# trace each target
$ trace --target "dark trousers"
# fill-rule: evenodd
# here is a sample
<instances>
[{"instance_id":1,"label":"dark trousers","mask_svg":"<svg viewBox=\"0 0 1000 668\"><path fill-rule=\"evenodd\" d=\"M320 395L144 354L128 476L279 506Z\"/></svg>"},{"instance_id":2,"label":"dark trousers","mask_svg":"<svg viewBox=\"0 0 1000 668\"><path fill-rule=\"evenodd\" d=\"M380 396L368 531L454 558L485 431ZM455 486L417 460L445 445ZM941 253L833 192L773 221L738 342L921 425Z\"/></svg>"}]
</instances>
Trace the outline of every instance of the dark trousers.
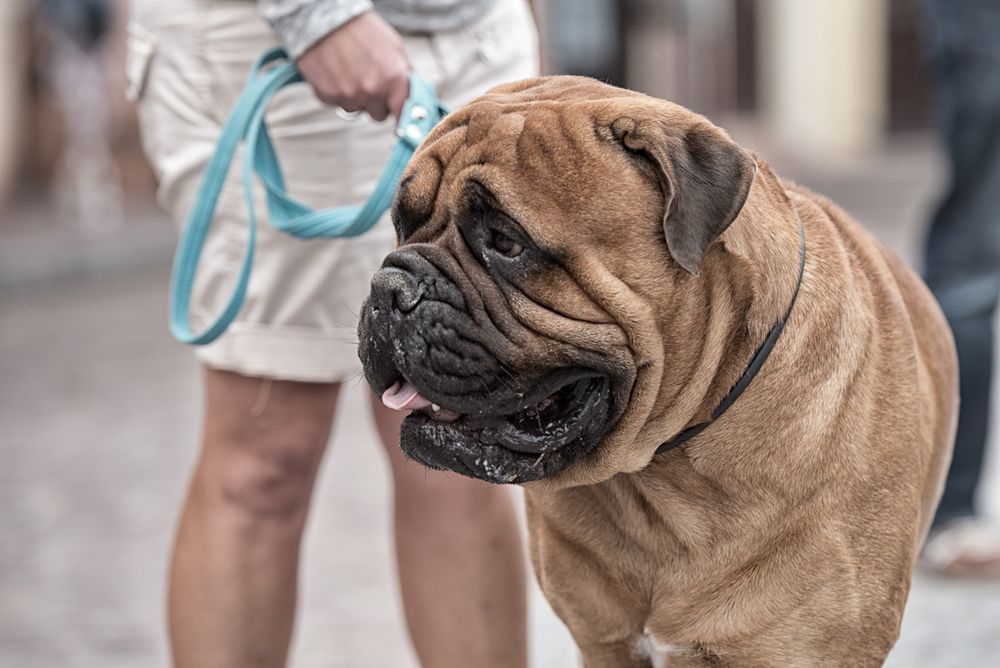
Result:
<instances>
[{"instance_id":1,"label":"dark trousers","mask_svg":"<svg viewBox=\"0 0 1000 668\"><path fill-rule=\"evenodd\" d=\"M959 356L961 405L955 451L935 523L973 514L973 502L986 448L994 345L993 320L1000 294L1000 0L926 0L926 30L936 93L938 122L951 173L950 184L934 215L926 245L926 277L953 329Z\"/></svg>"}]
</instances>

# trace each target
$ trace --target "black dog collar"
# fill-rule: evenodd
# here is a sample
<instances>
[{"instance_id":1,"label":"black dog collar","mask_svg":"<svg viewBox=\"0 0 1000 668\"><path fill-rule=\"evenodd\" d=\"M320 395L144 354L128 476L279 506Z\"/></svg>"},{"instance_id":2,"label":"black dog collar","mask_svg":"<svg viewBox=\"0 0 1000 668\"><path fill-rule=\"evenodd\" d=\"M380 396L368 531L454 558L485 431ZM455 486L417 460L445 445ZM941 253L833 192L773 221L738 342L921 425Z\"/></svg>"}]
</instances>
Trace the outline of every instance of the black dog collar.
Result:
<instances>
[{"instance_id":1,"label":"black dog collar","mask_svg":"<svg viewBox=\"0 0 1000 668\"><path fill-rule=\"evenodd\" d=\"M692 426L685 429L672 439L658 447L655 454L659 455L679 446L699 434L722 415L738 398L750 384L768 358L779 339L786 323L790 316L797 299L803 278L806 255L804 226L796 211L800 229L800 263L797 283L790 303L782 319L775 324L752 358L742 376L713 411L709 420Z\"/></svg>"}]
</instances>

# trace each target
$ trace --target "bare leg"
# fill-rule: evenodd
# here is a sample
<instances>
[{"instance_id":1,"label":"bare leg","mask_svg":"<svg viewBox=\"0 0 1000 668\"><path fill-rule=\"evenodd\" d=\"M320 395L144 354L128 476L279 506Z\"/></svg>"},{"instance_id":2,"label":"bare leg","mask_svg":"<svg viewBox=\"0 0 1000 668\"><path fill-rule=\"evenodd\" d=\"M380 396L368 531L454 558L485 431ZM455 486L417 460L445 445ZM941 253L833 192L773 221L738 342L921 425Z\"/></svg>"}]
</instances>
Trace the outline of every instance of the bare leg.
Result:
<instances>
[{"instance_id":1,"label":"bare leg","mask_svg":"<svg viewBox=\"0 0 1000 668\"><path fill-rule=\"evenodd\" d=\"M405 458L398 446L401 413L390 411L373 401L373 413L393 471L396 548L403 601L411 638L424 668L523 668L527 663L524 558L511 490L449 473L435 472Z\"/></svg>"},{"instance_id":2,"label":"bare leg","mask_svg":"<svg viewBox=\"0 0 1000 668\"><path fill-rule=\"evenodd\" d=\"M276 667L284 665L292 633L300 541L315 475L328 439L339 385L262 380L214 370L205 370L205 418L202 451L180 521L173 558L169 592L169 624L174 663L177 667L218 668Z\"/></svg>"}]
</instances>

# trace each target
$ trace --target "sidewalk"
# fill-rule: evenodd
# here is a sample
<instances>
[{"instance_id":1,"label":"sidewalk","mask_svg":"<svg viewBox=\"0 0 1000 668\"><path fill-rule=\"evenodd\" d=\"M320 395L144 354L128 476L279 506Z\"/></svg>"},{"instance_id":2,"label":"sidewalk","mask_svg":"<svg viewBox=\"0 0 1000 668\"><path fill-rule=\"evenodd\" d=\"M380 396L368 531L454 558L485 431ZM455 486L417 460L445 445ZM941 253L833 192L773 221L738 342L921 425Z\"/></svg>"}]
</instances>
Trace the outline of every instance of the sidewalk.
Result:
<instances>
[{"instance_id":1,"label":"sidewalk","mask_svg":"<svg viewBox=\"0 0 1000 668\"><path fill-rule=\"evenodd\" d=\"M170 340L166 325L166 285L174 232L159 213L145 212L119 239L81 240L68 228L48 227L43 213L0 226L0 515L0 665L27 668L129 668L167 665L162 605L166 559L177 511L195 455L199 398L198 372L188 350ZM322 472L306 543L294 667L416 667L402 625L392 569L386 471L368 419L338 424ZM1000 653L1000 583L940 581L919 576L913 590L901 639L888 665L894 668L962 668L994 665ZM914 141L849 169L818 171L779 162L779 171L830 195L908 258L915 259L923 210L936 191L931 147ZM533 665L542 668L577 665L569 637L535 591L532 625ZM362 406L365 389L357 384L346 395L342 415L368 415Z\"/></svg>"},{"instance_id":2,"label":"sidewalk","mask_svg":"<svg viewBox=\"0 0 1000 668\"><path fill-rule=\"evenodd\" d=\"M176 230L165 214L152 203L131 203L126 208L121 227L106 234L87 234L72 221L62 219L41 201L18 201L5 216L0 211L0 292L8 292L61 281L73 281L128 272L155 265L167 266L176 240Z\"/></svg>"}]
</instances>

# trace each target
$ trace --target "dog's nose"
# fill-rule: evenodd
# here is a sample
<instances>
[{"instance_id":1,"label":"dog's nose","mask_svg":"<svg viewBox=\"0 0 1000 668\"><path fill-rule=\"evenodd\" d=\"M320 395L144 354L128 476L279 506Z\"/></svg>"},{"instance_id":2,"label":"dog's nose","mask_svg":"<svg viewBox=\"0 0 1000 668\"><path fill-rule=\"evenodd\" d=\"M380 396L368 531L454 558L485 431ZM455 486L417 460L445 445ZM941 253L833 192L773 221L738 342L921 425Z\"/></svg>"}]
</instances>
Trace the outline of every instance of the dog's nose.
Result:
<instances>
[{"instance_id":1,"label":"dog's nose","mask_svg":"<svg viewBox=\"0 0 1000 668\"><path fill-rule=\"evenodd\" d=\"M417 281L413 275L406 271L395 267L387 267L378 271L372 279L372 306L374 310L383 310L387 313L394 311L405 313L412 311L424 299L424 290L422 284Z\"/></svg>"}]
</instances>

